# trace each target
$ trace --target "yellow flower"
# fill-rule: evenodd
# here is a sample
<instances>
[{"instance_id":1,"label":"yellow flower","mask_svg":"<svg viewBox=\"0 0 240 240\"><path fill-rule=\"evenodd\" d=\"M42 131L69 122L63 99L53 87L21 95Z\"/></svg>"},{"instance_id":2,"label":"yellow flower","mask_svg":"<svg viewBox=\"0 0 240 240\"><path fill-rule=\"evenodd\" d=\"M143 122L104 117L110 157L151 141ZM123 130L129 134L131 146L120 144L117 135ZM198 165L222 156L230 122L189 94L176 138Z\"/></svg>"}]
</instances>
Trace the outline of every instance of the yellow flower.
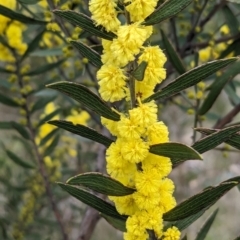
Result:
<instances>
[{"instance_id":1,"label":"yellow flower","mask_svg":"<svg viewBox=\"0 0 240 240\"><path fill-rule=\"evenodd\" d=\"M166 233L165 231L164 233L163 236L164 234L163 240L179 240L181 235L180 231L174 226L172 227L167 229Z\"/></svg>"},{"instance_id":2,"label":"yellow flower","mask_svg":"<svg viewBox=\"0 0 240 240\"><path fill-rule=\"evenodd\" d=\"M156 122L151 124L147 129L148 133L147 135L148 137L149 144L153 145L154 144L162 143L167 142L169 141L168 134L169 134L167 126L161 121L160 122Z\"/></svg>"},{"instance_id":3,"label":"yellow flower","mask_svg":"<svg viewBox=\"0 0 240 240\"><path fill-rule=\"evenodd\" d=\"M119 133L118 126L119 122L113 121L103 117L101 117L101 122L110 132L113 136L115 136L119 135Z\"/></svg>"},{"instance_id":4,"label":"yellow flower","mask_svg":"<svg viewBox=\"0 0 240 240\"><path fill-rule=\"evenodd\" d=\"M66 120L72 122L74 124L76 124L87 125L87 121L90 119L90 115L86 111L82 111L79 113L78 111L74 110L72 110L70 115L66 118Z\"/></svg>"},{"instance_id":5,"label":"yellow flower","mask_svg":"<svg viewBox=\"0 0 240 240\"><path fill-rule=\"evenodd\" d=\"M99 71L97 73L97 77L100 88L99 87L99 92L102 98L107 101L113 102L121 100L126 96L125 91L126 80L126 76L124 75L123 70L113 65L103 65Z\"/></svg>"},{"instance_id":6,"label":"yellow flower","mask_svg":"<svg viewBox=\"0 0 240 240\"><path fill-rule=\"evenodd\" d=\"M130 3L126 8L128 12L129 12L131 17L131 21L135 22L140 21L142 21L154 11L158 1L156 0L150 0L146 1L142 0L126 0L123 2L128 3Z\"/></svg>"},{"instance_id":7,"label":"yellow flower","mask_svg":"<svg viewBox=\"0 0 240 240\"><path fill-rule=\"evenodd\" d=\"M92 14L92 18L96 23L97 27L98 25L102 25L106 30L107 31L111 31L115 32L118 28L120 26L120 22L117 18L117 13L116 9L115 9L117 5L116 0L91 0L89 3L89 9Z\"/></svg>"}]
</instances>

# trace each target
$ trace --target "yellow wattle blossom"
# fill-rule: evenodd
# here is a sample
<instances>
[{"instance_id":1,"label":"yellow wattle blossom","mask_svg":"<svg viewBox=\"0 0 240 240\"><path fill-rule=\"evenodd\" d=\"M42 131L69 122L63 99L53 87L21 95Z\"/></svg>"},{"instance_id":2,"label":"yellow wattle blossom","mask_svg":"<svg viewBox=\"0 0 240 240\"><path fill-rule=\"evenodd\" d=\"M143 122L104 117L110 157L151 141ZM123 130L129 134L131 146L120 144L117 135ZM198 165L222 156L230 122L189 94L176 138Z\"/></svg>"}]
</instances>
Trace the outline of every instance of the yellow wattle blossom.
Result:
<instances>
[{"instance_id":1,"label":"yellow wattle blossom","mask_svg":"<svg viewBox=\"0 0 240 240\"><path fill-rule=\"evenodd\" d=\"M106 30L106 31L110 31L114 32L117 31L118 27L120 26L120 22L117 17L117 13L116 9L117 5L117 0L91 0L89 3L89 9L92 14L92 18L96 23L97 27L98 25L102 25Z\"/></svg>"},{"instance_id":2,"label":"yellow wattle blossom","mask_svg":"<svg viewBox=\"0 0 240 240\"><path fill-rule=\"evenodd\" d=\"M140 21L142 21L147 17L154 11L158 1L156 0L147 0L149 1L141 0L124 0L124 3L128 3L128 5L126 7L127 11L130 13L131 21L135 22Z\"/></svg>"},{"instance_id":3,"label":"yellow wattle blossom","mask_svg":"<svg viewBox=\"0 0 240 240\"><path fill-rule=\"evenodd\" d=\"M180 234L181 234L179 230L175 227L171 227L173 228L169 228L164 234L163 240L178 240L180 238Z\"/></svg>"}]
</instances>

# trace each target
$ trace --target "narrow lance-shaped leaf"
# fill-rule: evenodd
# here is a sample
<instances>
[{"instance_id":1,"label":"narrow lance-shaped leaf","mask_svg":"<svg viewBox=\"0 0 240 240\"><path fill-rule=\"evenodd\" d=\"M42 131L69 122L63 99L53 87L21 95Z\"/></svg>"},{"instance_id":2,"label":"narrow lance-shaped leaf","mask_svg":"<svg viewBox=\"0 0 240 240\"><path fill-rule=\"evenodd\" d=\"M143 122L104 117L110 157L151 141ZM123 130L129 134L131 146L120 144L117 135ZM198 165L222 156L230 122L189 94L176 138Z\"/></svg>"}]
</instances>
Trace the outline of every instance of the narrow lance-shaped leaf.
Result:
<instances>
[{"instance_id":1,"label":"narrow lance-shaped leaf","mask_svg":"<svg viewBox=\"0 0 240 240\"><path fill-rule=\"evenodd\" d=\"M221 76L216 79L210 87L210 91L207 96L207 97L204 101L198 112L199 115L203 115L208 112L208 110L212 107L215 102L217 98L220 94L227 82L232 79L240 72L239 66L240 62L236 62Z\"/></svg>"},{"instance_id":2,"label":"narrow lance-shaped leaf","mask_svg":"<svg viewBox=\"0 0 240 240\"><path fill-rule=\"evenodd\" d=\"M174 48L172 44L168 38L165 34L163 30L161 28L161 32L163 43L165 47L167 54L169 58L169 60L178 72L178 73L183 74L187 71L186 70L180 57L177 52Z\"/></svg>"},{"instance_id":3,"label":"narrow lance-shaped leaf","mask_svg":"<svg viewBox=\"0 0 240 240\"><path fill-rule=\"evenodd\" d=\"M227 48L223 51L221 53L219 57L219 59L224 58L230 54L233 53L234 56L236 56L240 54L240 50L239 46L240 42L240 38L238 38L235 40L227 46Z\"/></svg>"},{"instance_id":4,"label":"narrow lance-shaped leaf","mask_svg":"<svg viewBox=\"0 0 240 240\"><path fill-rule=\"evenodd\" d=\"M83 125L78 124L74 124L70 122L65 121L53 120L54 121L49 121L48 123L56 126L63 129L78 135L85 138L89 139L104 145L104 146L109 147L113 142L114 141L105 136L90 128Z\"/></svg>"},{"instance_id":5,"label":"narrow lance-shaped leaf","mask_svg":"<svg viewBox=\"0 0 240 240\"><path fill-rule=\"evenodd\" d=\"M14 129L24 138L28 140L30 139L29 133L28 132L25 127L18 123L13 121L9 122L11 123L13 129Z\"/></svg>"},{"instance_id":6,"label":"narrow lance-shaped leaf","mask_svg":"<svg viewBox=\"0 0 240 240\"><path fill-rule=\"evenodd\" d=\"M59 141L60 137L60 136L58 133L53 139L51 143L46 149L44 153L45 156L48 156L53 152L57 145Z\"/></svg>"},{"instance_id":7,"label":"narrow lance-shaped leaf","mask_svg":"<svg viewBox=\"0 0 240 240\"><path fill-rule=\"evenodd\" d=\"M176 221L190 216L196 214L204 209L205 210L212 206L212 205L231 189L236 186L240 183L240 177L237 177L233 178L223 182L219 185L215 187L209 187L204 191L200 193L195 195L181 203L163 215L163 219L166 221Z\"/></svg>"},{"instance_id":8,"label":"narrow lance-shaped leaf","mask_svg":"<svg viewBox=\"0 0 240 240\"><path fill-rule=\"evenodd\" d=\"M154 154L171 158L172 164L175 165L176 165L187 160L202 160L202 158L200 154L192 148L183 144L179 143L172 142L168 142L166 143L162 143L150 146L149 152Z\"/></svg>"},{"instance_id":9,"label":"narrow lance-shaped leaf","mask_svg":"<svg viewBox=\"0 0 240 240\"><path fill-rule=\"evenodd\" d=\"M5 68L0 67L0 72L3 73L8 73L13 74L14 72L14 71L9 70Z\"/></svg>"},{"instance_id":10,"label":"narrow lance-shaped leaf","mask_svg":"<svg viewBox=\"0 0 240 240\"><path fill-rule=\"evenodd\" d=\"M155 100L168 98L180 92L181 91L194 85L211 75L222 68L235 61L239 59L237 58L228 58L230 59L219 60L210 62L195 68L178 77L175 81L172 82L162 89L149 97L142 102L148 102L152 100Z\"/></svg>"},{"instance_id":11,"label":"narrow lance-shaped leaf","mask_svg":"<svg viewBox=\"0 0 240 240\"><path fill-rule=\"evenodd\" d=\"M40 1L42 0L16 0L20 3L23 4L32 5L36 4Z\"/></svg>"},{"instance_id":12,"label":"narrow lance-shaped leaf","mask_svg":"<svg viewBox=\"0 0 240 240\"><path fill-rule=\"evenodd\" d=\"M194 0L180 0L182 1L176 0L167 0L161 5L147 18L143 24L146 25L153 25L161 22L167 19L172 17L183 10L185 8Z\"/></svg>"},{"instance_id":13,"label":"narrow lance-shaped leaf","mask_svg":"<svg viewBox=\"0 0 240 240\"><path fill-rule=\"evenodd\" d=\"M199 232L195 240L204 240L212 225L218 212L218 209L216 209L207 220L202 227Z\"/></svg>"},{"instance_id":14,"label":"narrow lance-shaped leaf","mask_svg":"<svg viewBox=\"0 0 240 240\"><path fill-rule=\"evenodd\" d=\"M62 60L57 61L59 62L51 63L44 65L41 66L36 69L26 73L23 75L32 76L33 76L44 73L51 70L56 68L60 66L65 60L66 59L60 59Z\"/></svg>"},{"instance_id":15,"label":"narrow lance-shaped leaf","mask_svg":"<svg viewBox=\"0 0 240 240\"><path fill-rule=\"evenodd\" d=\"M71 44L85 57L93 64L97 67L100 68L102 66L101 57L98 53L86 45L78 41L70 41Z\"/></svg>"},{"instance_id":16,"label":"narrow lance-shaped leaf","mask_svg":"<svg viewBox=\"0 0 240 240\"><path fill-rule=\"evenodd\" d=\"M48 88L56 89L72 98L77 101L85 105L90 109L94 111L98 114L104 117L115 121L119 121L120 119L120 115L112 110L104 101L95 94L89 90L89 89L84 86L80 84L68 82L60 82L56 83L47 85Z\"/></svg>"},{"instance_id":17,"label":"narrow lance-shaped leaf","mask_svg":"<svg viewBox=\"0 0 240 240\"><path fill-rule=\"evenodd\" d=\"M34 24L43 25L47 24L47 22L33 19L33 18L28 17L12 10L2 5L0 5L0 15L2 15L11 19L14 20L27 24Z\"/></svg>"},{"instance_id":18,"label":"narrow lance-shaped leaf","mask_svg":"<svg viewBox=\"0 0 240 240\"><path fill-rule=\"evenodd\" d=\"M235 148L239 150L240 150L240 134L236 133L237 134L231 135L232 136L225 141L225 143L226 143ZM216 129L199 128L195 128L194 130L206 135L209 135L219 131L221 131Z\"/></svg>"},{"instance_id":19,"label":"narrow lance-shaped leaf","mask_svg":"<svg viewBox=\"0 0 240 240\"><path fill-rule=\"evenodd\" d=\"M37 126L39 127L43 124L50 120L54 117L59 113L61 112L61 111L60 107L59 109L57 109L49 114L47 115L39 121Z\"/></svg>"},{"instance_id":20,"label":"narrow lance-shaped leaf","mask_svg":"<svg viewBox=\"0 0 240 240\"><path fill-rule=\"evenodd\" d=\"M21 62L22 61L31 53L38 47L40 42L42 38L44 33L45 33L46 29L44 27L44 29L40 31L37 35L32 41L32 43L31 41L29 45L28 43L28 47L27 49L21 58Z\"/></svg>"},{"instance_id":21,"label":"narrow lance-shaped leaf","mask_svg":"<svg viewBox=\"0 0 240 240\"><path fill-rule=\"evenodd\" d=\"M182 231L192 224L193 223L198 219L204 214L205 210L202 210L195 214L183 219L179 220L175 222L169 222L169 224L167 224L166 230L168 227L175 226L181 231Z\"/></svg>"},{"instance_id":22,"label":"narrow lance-shaped leaf","mask_svg":"<svg viewBox=\"0 0 240 240\"><path fill-rule=\"evenodd\" d=\"M6 150L6 153L11 160L16 164L24 168L32 169L36 167L35 166L25 161L24 161L14 153L12 151L8 150Z\"/></svg>"},{"instance_id":23,"label":"narrow lance-shaped leaf","mask_svg":"<svg viewBox=\"0 0 240 240\"><path fill-rule=\"evenodd\" d=\"M92 19L85 15L86 14L75 12L76 11L66 10L63 11L59 10L54 10L53 13L60 17L62 17L64 18L71 23L80 27L86 31L101 38L107 39L108 40L112 40L112 39L117 36L114 33L105 31L103 28L104 27L96 27Z\"/></svg>"},{"instance_id":24,"label":"narrow lance-shaped leaf","mask_svg":"<svg viewBox=\"0 0 240 240\"><path fill-rule=\"evenodd\" d=\"M19 104L12 99L7 96L4 95L0 93L0 103L1 103L8 106L13 107L19 107Z\"/></svg>"},{"instance_id":25,"label":"narrow lance-shaped leaf","mask_svg":"<svg viewBox=\"0 0 240 240\"><path fill-rule=\"evenodd\" d=\"M132 75L136 80L141 81L144 79L145 69L146 71L147 66L147 62L143 61L139 64L139 65L134 71L132 74Z\"/></svg>"},{"instance_id":26,"label":"narrow lance-shaped leaf","mask_svg":"<svg viewBox=\"0 0 240 240\"><path fill-rule=\"evenodd\" d=\"M111 225L115 228L120 231L125 232L127 231L126 226L126 220L119 219L105 215L106 214L101 214L102 217Z\"/></svg>"},{"instance_id":27,"label":"narrow lance-shaped leaf","mask_svg":"<svg viewBox=\"0 0 240 240\"><path fill-rule=\"evenodd\" d=\"M56 128L54 129L48 133L45 137L42 138L39 144L40 147L43 146L51 140L59 131L59 130L60 129Z\"/></svg>"},{"instance_id":28,"label":"narrow lance-shaped leaf","mask_svg":"<svg viewBox=\"0 0 240 240\"><path fill-rule=\"evenodd\" d=\"M100 198L82 189L77 188L67 184L59 183L58 184L61 188L67 192L72 196L91 207L95 209L101 213L108 215L106 216L111 216L116 218L125 220L126 218L127 217L119 214L114 206L106 202Z\"/></svg>"},{"instance_id":29,"label":"narrow lance-shaped leaf","mask_svg":"<svg viewBox=\"0 0 240 240\"><path fill-rule=\"evenodd\" d=\"M203 153L214 148L227 140L233 135L239 131L240 131L240 125L236 125L236 126L229 127L221 130L210 135L196 142L192 145L192 149L193 148L200 153Z\"/></svg>"},{"instance_id":30,"label":"narrow lance-shaped leaf","mask_svg":"<svg viewBox=\"0 0 240 240\"><path fill-rule=\"evenodd\" d=\"M238 19L230 8L227 4L225 4L222 9L225 16L226 24L230 29L230 32L234 35L239 33L239 29L238 28L239 24Z\"/></svg>"},{"instance_id":31,"label":"narrow lance-shaped leaf","mask_svg":"<svg viewBox=\"0 0 240 240\"><path fill-rule=\"evenodd\" d=\"M132 194L135 190L131 188L124 186L123 184L116 180L108 176L104 175L100 173L84 173L86 174L81 174L73 177L67 180L67 184L74 185L81 185L97 192L100 193L110 196L124 196Z\"/></svg>"},{"instance_id":32,"label":"narrow lance-shaped leaf","mask_svg":"<svg viewBox=\"0 0 240 240\"><path fill-rule=\"evenodd\" d=\"M40 98L35 102L31 110L31 113L35 113L34 112L44 108L48 103L53 102L56 97L57 96L49 96L51 97Z\"/></svg>"}]
</instances>

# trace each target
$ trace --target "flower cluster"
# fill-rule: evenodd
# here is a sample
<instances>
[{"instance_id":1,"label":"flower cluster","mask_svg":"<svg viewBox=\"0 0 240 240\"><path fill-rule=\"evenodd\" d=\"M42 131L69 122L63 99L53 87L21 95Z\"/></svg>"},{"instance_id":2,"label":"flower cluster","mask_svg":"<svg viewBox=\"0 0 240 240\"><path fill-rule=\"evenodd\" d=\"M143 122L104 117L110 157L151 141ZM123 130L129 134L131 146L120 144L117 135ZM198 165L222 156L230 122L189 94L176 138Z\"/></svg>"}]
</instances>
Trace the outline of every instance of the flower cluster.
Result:
<instances>
[{"instance_id":1,"label":"flower cluster","mask_svg":"<svg viewBox=\"0 0 240 240\"><path fill-rule=\"evenodd\" d=\"M164 80L166 76L166 72L163 66L166 61L166 57L158 46L150 46L147 41L151 35L153 30L152 26L145 26L140 23L153 12L157 4L156 0L147 1L137 0L125 0L123 6L125 9L127 23L121 26L118 20L117 1L113 0L90 0L90 10L92 14L92 19L99 25L103 26L108 31L112 31L118 36L111 41L107 40L102 40L103 46L103 53L101 57L103 65L97 73L97 77L100 88L99 93L104 100L112 102L119 101L125 98L127 102L131 98L133 108L124 113L120 113L121 119L117 122L102 118L102 124L106 126L112 135L116 136L116 141L110 145L106 152L107 170L108 174L122 183L126 186L136 189L134 193L130 195L121 197L109 197L114 203L119 213L129 216L126 223L127 232L123 234L125 240L147 240L150 231L158 238L169 240L176 240L180 239L180 231L176 228L169 228L165 233L163 230L163 214L173 208L177 204L173 196L174 186L173 182L167 177L173 168L170 159L166 157L155 155L149 152L150 146L154 144L169 142L168 130L165 124L158 120L158 109L155 102L142 103L142 99L144 99L152 94L156 85ZM138 81L134 78L132 73L142 62L146 62L147 66L145 70L143 81Z\"/></svg>"},{"instance_id":2,"label":"flower cluster","mask_svg":"<svg viewBox=\"0 0 240 240\"><path fill-rule=\"evenodd\" d=\"M16 60L15 59L12 55L10 50L9 47L16 51L17 54L22 55L26 51L27 45L23 42L22 38L22 34L25 29L25 25L21 23L16 21L12 21L11 19L4 16L0 15L0 36L6 41L7 47L4 43L0 43L0 60L6 62L13 62ZM17 4L17 0L10 0L6 1L4 0L0 0L0 4L10 9L15 10Z\"/></svg>"}]
</instances>

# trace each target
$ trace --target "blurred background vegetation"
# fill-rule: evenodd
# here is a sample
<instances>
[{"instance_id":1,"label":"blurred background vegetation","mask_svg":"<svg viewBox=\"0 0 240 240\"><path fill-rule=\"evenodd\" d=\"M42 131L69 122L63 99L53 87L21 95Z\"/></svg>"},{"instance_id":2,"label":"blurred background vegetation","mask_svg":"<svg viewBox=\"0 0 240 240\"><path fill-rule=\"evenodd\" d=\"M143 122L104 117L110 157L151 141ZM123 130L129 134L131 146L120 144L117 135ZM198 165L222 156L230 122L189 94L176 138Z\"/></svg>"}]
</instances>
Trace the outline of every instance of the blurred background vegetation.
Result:
<instances>
[{"instance_id":1,"label":"blurred background vegetation","mask_svg":"<svg viewBox=\"0 0 240 240\"><path fill-rule=\"evenodd\" d=\"M101 41L80 27L58 17L52 13L52 9L72 10L89 15L88 0L0 0L0 148L0 239L53 240L62 239L65 234L71 239L98 239L101 232L101 239L120 239L122 235L95 214L90 225L87 213L93 214L88 208L62 191L54 182L65 181L71 176L88 171L97 171L104 172L105 165L103 156L105 149L89 140L56 128L45 122L55 119L62 119L95 128L100 132L106 132L99 123L99 117L91 112L87 112L85 108L71 99L45 87L46 84L63 80L82 83L96 92L98 87L95 75L97 68L93 65L69 43L69 40L77 40L91 47L98 53L102 52ZM216 59L240 55L240 30L239 26L240 6L239 1L213 0L194 0L187 8L173 18L155 26L151 41L152 45L159 45L169 57L166 65L168 77L164 85L181 74L183 67L189 70L196 66ZM169 128L170 140L184 143L190 145L202 136L193 132L194 127L216 128L220 129L240 122L240 82L239 78L240 68L238 62L225 70L220 71L193 87L176 96L159 103L160 117ZM210 185L214 185L228 178L240 175L239 152L224 143L216 149L204 154L204 162L189 161L174 169L171 175L176 185L175 195L178 203ZM189 239L193 239L202 224L211 212L219 206L220 210L212 228L206 239L232 239L240 234L239 225L239 216L240 210L238 189L234 188L187 230ZM218 81L225 82L214 98L208 103L209 109L199 116L199 110ZM171 59L169 45L170 43L182 60L180 64ZM87 229L92 229L91 234L86 234Z\"/></svg>"}]
</instances>

